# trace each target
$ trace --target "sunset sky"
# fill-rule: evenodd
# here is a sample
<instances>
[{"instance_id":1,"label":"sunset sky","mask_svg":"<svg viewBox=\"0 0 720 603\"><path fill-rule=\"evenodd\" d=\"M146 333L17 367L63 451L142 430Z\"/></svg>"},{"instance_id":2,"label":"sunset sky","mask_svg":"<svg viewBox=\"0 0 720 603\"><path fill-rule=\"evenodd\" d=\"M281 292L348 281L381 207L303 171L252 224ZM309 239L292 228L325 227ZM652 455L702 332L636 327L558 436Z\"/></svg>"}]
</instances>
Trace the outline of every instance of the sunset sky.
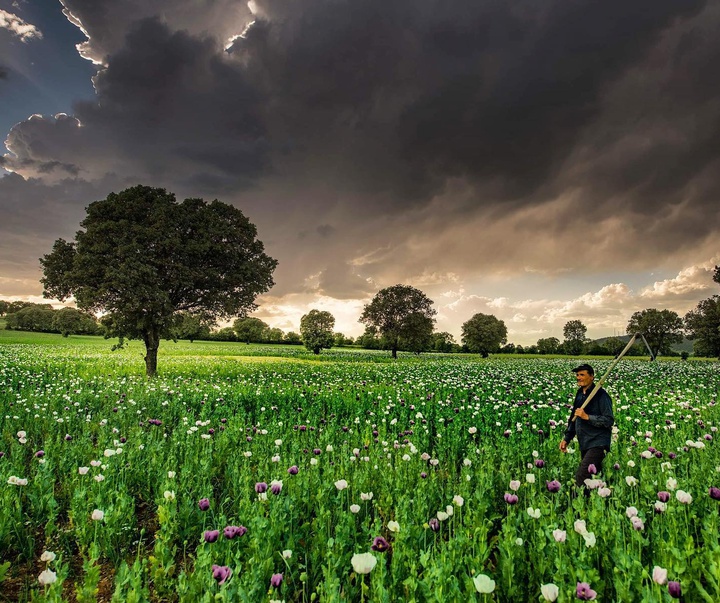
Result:
<instances>
[{"instance_id":1,"label":"sunset sky","mask_svg":"<svg viewBox=\"0 0 720 603\"><path fill-rule=\"evenodd\" d=\"M0 299L42 301L39 259L58 237L72 239L88 203L135 184L165 187L181 198L219 199L237 206L255 223L268 254L279 260L273 290L260 298L256 316L286 331L299 329L300 317L314 307L333 313L337 330L355 337L364 331L358 320L363 305L381 288L400 283L421 288L435 303L438 329L460 337L461 324L478 312L493 314L506 323L511 341L525 345L551 335L562 339L562 326L571 319L583 320L592 338L622 333L632 312L646 308L671 309L682 315L719 289L711 274L720 257L720 0L261 0L0 0L0 131L6 142L0 153Z\"/></svg>"}]
</instances>

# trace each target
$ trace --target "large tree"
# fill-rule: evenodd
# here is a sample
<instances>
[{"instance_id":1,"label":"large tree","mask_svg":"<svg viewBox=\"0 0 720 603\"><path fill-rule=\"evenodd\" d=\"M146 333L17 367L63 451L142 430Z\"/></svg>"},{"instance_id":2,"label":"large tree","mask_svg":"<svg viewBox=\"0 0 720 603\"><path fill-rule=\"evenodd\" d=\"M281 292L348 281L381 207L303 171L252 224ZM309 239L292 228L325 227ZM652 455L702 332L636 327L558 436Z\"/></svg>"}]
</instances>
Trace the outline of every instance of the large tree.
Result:
<instances>
[{"instance_id":1,"label":"large tree","mask_svg":"<svg viewBox=\"0 0 720 603\"><path fill-rule=\"evenodd\" d=\"M274 283L271 276L278 262L265 254L255 226L236 208L217 200L207 203L200 199L187 199L180 203L164 189L136 186L90 204L73 243L58 238L51 253L42 257L44 296L63 300L74 296L79 309L104 313L103 321L109 337L118 336L121 346L125 338L143 340L146 350L145 360L147 376L155 376L157 369L157 355L161 338L169 338L178 312L190 312L208 321L240 315L256 308L254 298L270 289Z\"/></svg>"},{"instance_id":2,"label":"large tree","mask_svg":"<svg viewBox=\"0 0 720 603\"><path fill-rule=\"evenodd\" d=\"M684 318L685 327L689 338L694 340L694 353L698 356L703 356L720 358L720 296L715 295L710 298L700 301L694 310L687 313Z\"/></svg>"},{"instance_id":3,"label":"large tree","mask_svg":"<svg viewBox=\"0 0 720 603\"><path fill-rule=\"evenodd\" d=\"M313 309L301 317L300 326L300 333L304 346L315 354L319 354L321 349L330 349L333 345L335 340L334 333L335 319L330 312Z\"/></svg>"},{"instance_id":4,"label":"large tree","mask_svg":"<svg viewBox=\"0 0 720 603\"><path fill-rule=\"evenodd\" d=\"M573 320L566 323L563 328L563 333L564 339L563 346L567 354L572 355L576 355L582 352L586 339L587 327L579 320Z\"/></svg>"},{"instance_id":5,"label":"large tree","mask_svg":"<svg viewBox=\"0 0 720 603\"><path fill-rule=\"evenodd\" d=\"M669 310L659 310L652 308L633 313L625 329L628 334L642 333L650 348L653 358L670 353L672 343L681 343L683 339L683 321L676 312Z\"/></svg>"},{"instance_id":6,"label":"large tree","mask_svg":"<svg viewBox=\"0 0 720 603\"><path fill-rule=\"evenodd\" d=\"M434 324L434 316L437 312L431 307L433 302L421 291L411 286L398 284L381 290L375 296L369 304L365 305L359 321L369 327L375 327L381 336L385 347L391 350L393 358L397 358L397 353L402 339L408 341L419 336L418 330L426 329L428 322L420 320L416 313L430 320L430 325Z\"/></svg>"},{"instance_id":7,"label":"large tree","mask_svg":"<svg viewBox=\"0 0 720 603\"><path fill-rule=\"evenodd\" d=\"M470 352L481 354L483 358L487 358L490 353L495 353L499 352L501 346L505 344L507 340L507 329L505 323L492 315L478 313L462 325L462 342Z\"/></svg>"}]
</instances>

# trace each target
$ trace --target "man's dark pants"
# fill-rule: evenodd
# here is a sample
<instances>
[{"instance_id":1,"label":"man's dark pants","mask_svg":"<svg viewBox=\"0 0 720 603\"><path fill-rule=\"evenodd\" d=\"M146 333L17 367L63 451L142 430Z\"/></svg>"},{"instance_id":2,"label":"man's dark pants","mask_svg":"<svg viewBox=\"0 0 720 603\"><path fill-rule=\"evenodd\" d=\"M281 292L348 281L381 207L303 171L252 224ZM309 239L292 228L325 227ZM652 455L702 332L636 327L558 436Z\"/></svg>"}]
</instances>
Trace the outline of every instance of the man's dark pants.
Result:
<instances>
[{"instance_id":1,"label":"man's dark pants","mask_svg":"<svg viewBox=\"0 0 720 603\"><path fill-rule=\"evenodd\" d=\"M576 483L577 487L585 487L585 479L593 478L593 476L588 470L588 468L591 464L595 466L597 473L600 473L603 461L607 453L605 447L594 447L586 450L581 450L581 463L575 475Z\"/></svg>"}]
</instances>

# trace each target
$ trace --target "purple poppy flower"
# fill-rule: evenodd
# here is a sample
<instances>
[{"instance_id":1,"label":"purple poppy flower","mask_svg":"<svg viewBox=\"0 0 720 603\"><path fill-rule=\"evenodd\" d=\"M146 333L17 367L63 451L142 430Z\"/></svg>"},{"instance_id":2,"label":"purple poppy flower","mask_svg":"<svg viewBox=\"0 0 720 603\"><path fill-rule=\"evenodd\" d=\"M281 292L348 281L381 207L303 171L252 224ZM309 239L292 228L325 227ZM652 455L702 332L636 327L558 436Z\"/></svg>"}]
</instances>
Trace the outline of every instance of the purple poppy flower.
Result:
<instances>
[{"instance_id":1,"label":"purple poppy flower","mask_svg":"<svg viewBox=\"0 0 720 603\"><path fill-rule=\"evenodd\" d=\"M592 475L598 474L597 473L597 468L594 464L590 464L588 467L588 473Z\"/></svg>"},{"instance_id":2,"label":"purple poppy flower","mask_svg":"<svg viewBox=\"0 0 720 603\"><path fill-rule=\"evenodd\" d=\"M670 493L666 491L661 491L657 493L657 496L658 500L664 503L668 502L670 498Z\"/></svg>"},{"instance_id":3,"label":"purple poppy flower","mask_svg":"<svg viewBox=\"0 0 720 603\"><path fill-rule=\"evenodd\" d=\"M37 458L42 458L46 455L45 454L44 450L38 450L35 454L34 456Z\"/></svg>"},{"instance_id":4,"label":"purple poppy flower","mask_svg":"<svg viewBox=\"0 0 720 603\"><path fill-rule=\"evenodd\" d=\"M70 434L66 434L64 437L65 441L72 441L73 438L72 437Z\"/></svg>"},{"instance_id":5,"label":"purple poppy flower","mask_svg":"<svg viewBox=\"0 0 720 603\"><path fill-rule=\"evenodd\" d=\"M669 459L674 459L678 456L673 452L670 452L668 455Z\"/></svg>"},{"instance_id":6,"label":"purple poppy flower","mask_svg":"<svg viewBox=\"0 0 720 603\"><path fill-rule=\"evenodd\" d=\"M276 573L271 576L270 583L271 587L278 588L281 584L283 580L283 574L281 573Z\"/></svg>"},{"instance_id":7,"label":"purple poppy flower","mask_svg":"<svg viewBox=\"0 0 720 603\"><path fill-rule=\"evenodd\" d=\"M220 585L227 581L230 577L232 573L231 569L227 566L219 566L213 564L212 567L213 577L217 582Z\"/></svg>"},{"instance_id":8,"label":"purple poppy flower","mask_svg":"<svg viewBox=\"0 0 720 603\"><path fill-rule=\"evenodd\" d=\"M294 465L290 467L289 467L287 471L290 475L297 475L299 470L298 467Z\"/></svg>"},{"instance_id":9,"label":"purple poppy flower","mask_svg":"<svg viewBox=\"0 0 720 603\"><path fill-rule=\"evenodd\" d=\"M5 452L4 451L0 451L0 458L3 458L5 456Z\"/></svg>"},{"instance_id":10,"label":"purple poppy flower","mask_svg":"<svg viewBox=\"0 0 720 603\"><path fill-rule=\"evenodd\" d=\"M613 466L614 469L616 470L620 470L621 467L619 463L615 463Z\"/></svg>"},{"instance_id":11,"label":"purple poppy flower","mask_svg":"<svg viewBox=\"0 0 720 603\"><path fill-rule=\"evenodd\" d=\"M545 465L545 463L543 459L539 459L539 458L534 461L535 467L539 468L543 468Z\"/></svg>"},{"instance_id":12,"label":"purple poppy flower","mask_svg":"<svg viewBox=\"0 0 720 603\"><path fill-rule=\"evenodd\" d=\"M427 473L423 471L422 473L421 471L420 477L423 479L427 478Z\"/></svg>"},{"instance_id":13,"label":"purple poppy flower","mask_svg":"<svg viewBox=\"0 0 720 603\"><path fill-rule=\"evenodd\" d=\"M663 457L663 453L660 451L658 450L654 453L656 458L661 458Z\"/></svg>"},{"instance_id":14,"label":"purple poppy flower","mask_svg":"<svg viewBox=\"0 0 720 603\"><path fill-rule=\"evenodd\" d=\"M199 499L198 504L199 508L203 511L207 511L210 507L210 502L208 498L204 498L200 500Z\"/></svg>"},{"instance_id":15,"label":"purple poppy flower","mask_svg":"<svg viewBox=\"0 0 720 603\"><path fill-rule=\"evenodd\" d=\"M559 491L561 487L561 483L557 480L553 480L551 481L547 481L546 484L548 491L554 493Z\"/></svg>"},{"instance_id":16,"label":"purple poppy flower","mask_svg":"<svg viewBox=\"0 0 720 603\"><path fill-rule=\"evenodd\" d=\"M219 531L217 530L208 530L204 532L203 537L206 543L213 543L217 541L219 537Z\"/></svg>"},{"instance_id":17,"label":"purple poppy flower","mask_svg":"<svg viewBox=\"0 0 720 603\"><path fill-rule=\"evenodd\" d=\"M438 519L436 518L431 518L428 522L429 527L435 532L438 532L440 528L440 523Z\"/></svg>"},{"instance_id":18,"label":"purple poppy flower","mask_svg":"<svg viewBox=\"0 0 720 603\"><path fill-rule=\"evenodd\" d=\"M125 443L127 442L127 438L123 436L124 437L120 437L119 441L124 444ZM66 437L67 439L67 436Z\"/></svg>"},{"instance_id":19,"label":"purple poppy flower","mask_svg":"<svg viewBox=\"0 0 720 603\"><path fill-rule=\"evenodd\" d=\"M508 439L511 434L510 430L506 430L503 432L503 436Z\"/></svg>"},{"instance_id":20,"label":"purple poppy flower","mask_svg":"<svg viewBox=\"0 0 720 603\"><path fill-rule=\"evenodd\" d=\"M372 546L371 545L372 550L380 552L384 552L390 548L390 546L386 539L380 536L374 538Z\"/></svg>"},{"instance_id":21,"label":"purple poppy flower","mask_svg":"<svg viewBox=\"0 0 720 603\"><path fill-rule=\"evenodd\" d=\"M275 480L271 482L270 486L270 490L273 495L279 495L282 490L283 485L282 482L283 481Z\"/></svg>"},{"instance_id":22,"label":"purple poppy flower","mask_svg":"<svg viewBox=\"0 0 720 603\"><path fill-rule=\"evenodd\" d=\"M576 589L576 595L578 599L585 600L594 600L597 595L596 591L592 590L589 584L582 582L578 582Z\"/></svg>"},{"instance_id":23,"label":"purple poppy flower","mask_svg":"<svg viewBox=\"0 0 720 603\"><path fill-rule=\"evenodd\" d=\"M678 599L681 597L681 587L680 582L676 581L668 581L668 591L671 597Z\"/></svg>"},{"instance_id":24,"label":"purple poppy flower","mask_svg":"<svg viewBox=\"0 0 720 603\"><path fill-rule=\"evenodd\" d=\"M247 527L240 525L242 526L226 526L223 531L224 537L228 539L233 539L237 537L243 536L247 531Z\"/></svg>"},{"instance_id":25,"label":"purple poppy flower","mask_svg":"<svg viewBox=\"0 0 720 603\"><path fill-rule=\"evenodd\" d=\"M263 493L267 491L268 487L267 483L263 482L259 482L255 484L255 490L258 494Z\"/></svg>"},{"instance_id":26,"label":"purple poppy flower","mask_svg":"<svg viewBox=\"0 0 720 603\"><path fill-rule=\"evenodd\" d=\"M710 487L709 489L709 493L710 497L716 500L720 500L720 488L714 487Z\"/></svg>"},{"instance_id":27,"label":"purple poppy flower","mask_svg":"<svg viewBox=\"0 0 720 603\"><path fill-rule=\"evenodd\" d=\"M504 498L505 502L510 505L513 505L518 503L519 499L517 495L509 493L505 493Z\"/></svg>"}]
</instances>

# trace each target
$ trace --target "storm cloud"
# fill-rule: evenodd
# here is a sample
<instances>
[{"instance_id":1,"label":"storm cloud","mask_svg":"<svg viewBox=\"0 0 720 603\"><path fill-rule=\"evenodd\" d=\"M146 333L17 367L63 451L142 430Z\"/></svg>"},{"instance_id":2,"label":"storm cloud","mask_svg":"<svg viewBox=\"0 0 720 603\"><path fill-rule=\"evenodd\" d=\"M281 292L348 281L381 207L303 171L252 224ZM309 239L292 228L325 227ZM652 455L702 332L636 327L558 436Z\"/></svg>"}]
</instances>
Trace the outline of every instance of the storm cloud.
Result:
<instances>
[{"instance_id":1,"label":"storm cloud","mask_svg":"<svg viewBox=\"0 0 720 603\"><path fill-rule=\"evenodd\" d=\"M714 74L720 57L720 3L716 1L478 0L317 0L185 1L62 0L66 16L88 36L78 52L98 65L94 100L76 103L71 115L32 116L9 131L2 166L16 174L0 180L4 206L23 209L0 227L0 235L34 230L48 248L56 236L71 236L84 206L127 182L163 186L183 196L217 198L239 205L258 226L269 252L280 260L273 303L292 295L344 300L365 299L380 287L402 282L426 286L438 294L492 274L507 278L539 273L551 278L590 271L681 269L716 256L720 220L720 82ZM31 222L29 217L46 209L52 191L56 233ZM34 262L19 237L13 254L20 266ZM519 323L527 314L515 308Z\"/></svg>"}]
</instances>

